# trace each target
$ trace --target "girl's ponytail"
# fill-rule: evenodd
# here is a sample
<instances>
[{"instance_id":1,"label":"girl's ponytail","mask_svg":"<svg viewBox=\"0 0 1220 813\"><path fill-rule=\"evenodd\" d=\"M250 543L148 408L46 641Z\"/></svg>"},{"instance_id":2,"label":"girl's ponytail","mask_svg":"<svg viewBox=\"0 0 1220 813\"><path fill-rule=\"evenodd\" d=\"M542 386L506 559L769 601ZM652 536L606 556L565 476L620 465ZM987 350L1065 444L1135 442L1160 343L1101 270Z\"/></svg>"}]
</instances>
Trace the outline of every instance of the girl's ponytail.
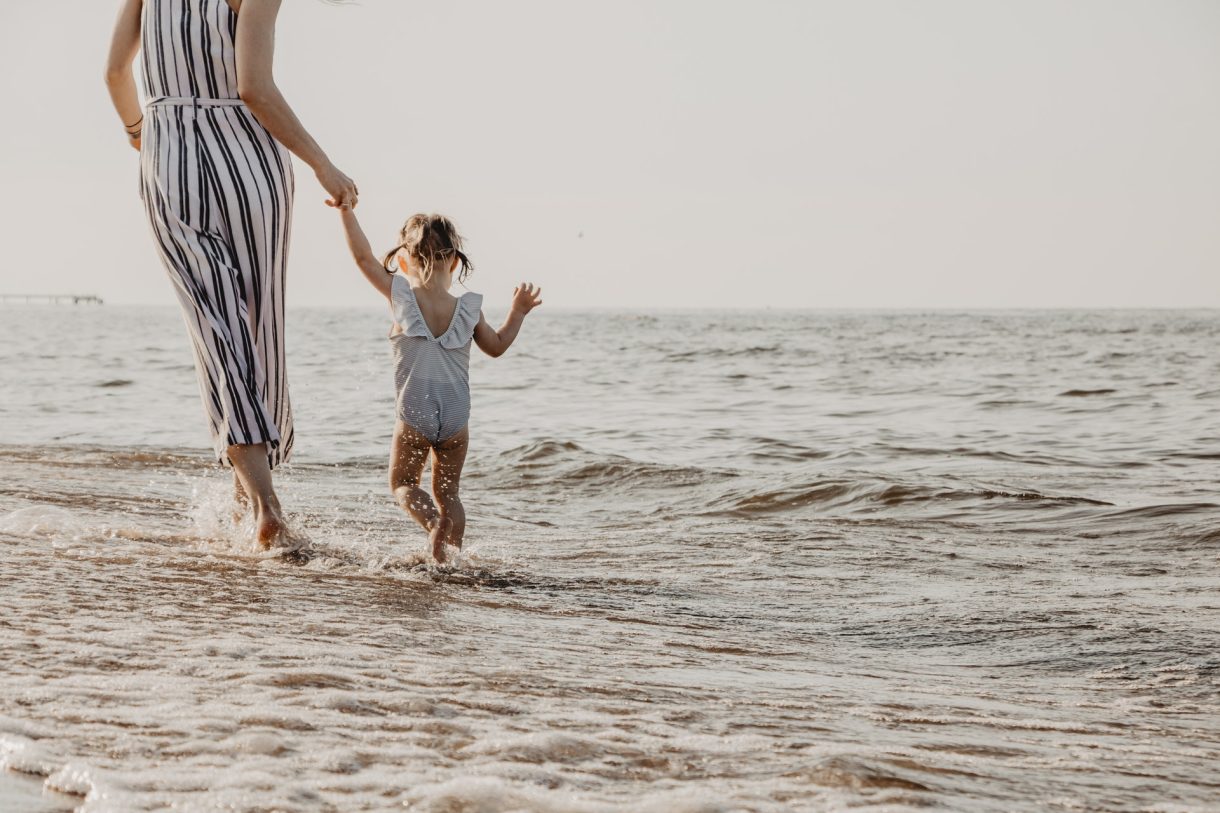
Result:
<instances>
[{"instance_id":1,"label":"girl's ponytail","mask_svg":"<svg viewBox=\"0 0 1220 813\"><path fill-rule=\"evenodd\" d=\"M384 257L382 265L387 274L394 275L397 269L394 267L393 263L400 251L406 248L406 244L401 244L394 249L388 252Z\"/></svg>"},{"instance_id":2,"label":"girl's ponytail","mask_svg":"<svg viewBox=\"0 0 1220 813\"><path fill-rule=\"evenodd\" d=\"M404 250L422 267L424 279L429 279L437 263L451 261L455 256L461 266L457 276L458 283L464 283L474 267L463 250L464 240L450 219L440 214L416 214L407 220L400 231L398 246L384 256L383 265L388 274L396 273L392 263L399 253Z\"/></svg>"}]
</instances>

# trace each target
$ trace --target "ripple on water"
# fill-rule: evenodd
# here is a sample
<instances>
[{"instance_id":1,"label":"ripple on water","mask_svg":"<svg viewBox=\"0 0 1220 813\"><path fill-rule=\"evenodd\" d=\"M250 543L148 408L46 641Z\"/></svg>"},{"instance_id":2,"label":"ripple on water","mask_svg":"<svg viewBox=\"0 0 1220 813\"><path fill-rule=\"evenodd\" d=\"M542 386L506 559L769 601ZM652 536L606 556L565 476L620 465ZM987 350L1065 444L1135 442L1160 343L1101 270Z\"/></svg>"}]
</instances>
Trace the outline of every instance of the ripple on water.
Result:
<instances>
[{"instance_id":1,"label":"ripple on water","mask_svg":"<svg viewBox=\"0 0 1220 813\"><path fill-rule=\"evenodd\" d=\"M0 627L0 810L11 796L55 810L213 809L674 812L882 809L1205 811L1214 808L1220 727L1216 561L1219 525L1214 344L1220 329L1213 313L776 314L550 315L531 325L519 355L473 363L473 440L463 488L471 523L466 551L442 568L427 562L424 540L388 499L384 470L393 404L377 313L301 312L293 326L297 459L276 474L301 543L291 551L258 552L199 431L197 388L187 360L159 347L182 328L174 310L82 313L79 332L50 344L40 323L6 311L2 409L16 443L0 444L0 576L6 607ZM94 377L63 376L64 368L91 352L106 368Z\"/></svg>"}]
</instances>

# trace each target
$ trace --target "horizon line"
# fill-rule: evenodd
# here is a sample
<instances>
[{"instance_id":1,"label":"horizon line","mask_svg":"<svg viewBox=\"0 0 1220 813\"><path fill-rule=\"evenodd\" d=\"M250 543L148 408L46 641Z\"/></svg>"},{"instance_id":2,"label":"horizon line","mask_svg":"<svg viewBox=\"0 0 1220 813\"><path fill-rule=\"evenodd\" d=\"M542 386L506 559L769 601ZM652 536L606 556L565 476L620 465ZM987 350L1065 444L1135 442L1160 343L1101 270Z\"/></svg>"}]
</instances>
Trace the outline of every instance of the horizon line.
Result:
<instances>
[{"instance_id":1,"label":"horizon line","mask_svg":"<svg viewBox=\"0 0 1220 813\"><path fill-rule=\"evenodd\" d=\"M1037 311L1150 312L1181 311L1191 312L1220 310L1218 305L1209 305L994 305L853 305L807 306L747 305L736 306L714 305L680 305L651 307L594 305L559 305L546 308L547 312L636 312L640 313L705 312L845 312L873 311L896 312L1023 312ZM173 309L180 307L175 303L161 303L106 301L95 295L71 294L32 295L18 294L0 294L0 306L45 307L78 307L76 303L63 301L18 301L27 298L53 300L78 300L92 308L106 307ZM287 310L378 310L383 306L376 304L329 305L324 304L287 305ZM492 302L490 308L504 307L508 304Z\"/></svg>"}]
</instances>

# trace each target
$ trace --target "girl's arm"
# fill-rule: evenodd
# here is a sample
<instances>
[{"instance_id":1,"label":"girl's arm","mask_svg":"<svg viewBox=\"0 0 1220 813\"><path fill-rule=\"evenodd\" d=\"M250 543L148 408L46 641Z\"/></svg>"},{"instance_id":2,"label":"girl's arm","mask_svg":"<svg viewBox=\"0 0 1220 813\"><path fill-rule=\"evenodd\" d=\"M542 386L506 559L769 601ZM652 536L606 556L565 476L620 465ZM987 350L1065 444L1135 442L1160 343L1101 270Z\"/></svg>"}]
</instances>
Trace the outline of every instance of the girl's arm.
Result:
<instances>
[{"instance_id":1,"label":"girl's arm","mask_svg":"<svg viewBox=\"0 0 1220 813\"><path fill-rule=\"evenodd\" d=\"M138 151L141 145L142 119L143 114L133 74L132 64L140 48L142 0L123 0L112 38L105 76L107 86L114 106L128 133L129 142Z\"/></svg>"},{"instance_id":2,"label":"girl's arm","mask_svg":"<svg viewBox=\"0 0 1220 813\"><path fill-rule=\"evenodd\" d=\"M339 207L349 249L357 265L364 276L387 300L391 299L392 276L376 258L373 253L370 244L351 207L347 205L340 205Z\"/></svg>"},{"instance_id":3,"label":"girl's arm","mask_svg":"<svg viewBox=\"0 0 1220 813\"><path fill-rule=\"evenodd\" d=\"M273 78L274 29L282 0L243 0L238 17L235 45L239 94L253 115L279 142L313 169L319 182L331 197L330 202L334 204L346 203L355 204L359 192L353 181L337 169L299 120L280 92Z\"/></svg>"},{"instance_id":4,"label":"girl's arm","mask_svg":"<svg viewBox=\"0 0 1220 813\"><path fill-rule=\"evenodd\" d=\"M511 346L519 332L525 317L533 308L542 304L541 296L541 288L535 288L532 284L523 283L514 289L512 304L504 323L498 331L492 329L481 314L474 332L474 341L483 352L492 357L499 357Z\"/></svg>"}]
</instances>

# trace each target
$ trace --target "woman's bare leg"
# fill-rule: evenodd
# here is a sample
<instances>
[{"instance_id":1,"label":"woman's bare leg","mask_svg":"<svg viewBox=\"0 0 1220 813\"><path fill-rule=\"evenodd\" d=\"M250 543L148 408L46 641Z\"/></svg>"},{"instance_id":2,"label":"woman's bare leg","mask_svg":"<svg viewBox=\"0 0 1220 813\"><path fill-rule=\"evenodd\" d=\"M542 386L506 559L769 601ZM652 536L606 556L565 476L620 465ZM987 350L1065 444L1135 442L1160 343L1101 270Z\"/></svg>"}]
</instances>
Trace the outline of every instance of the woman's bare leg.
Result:
<instances>
[{"instance_id":1,"label":"woman's bare leg","mask_svg":"<svg viewBox=\"0 0 1220 813\"><path fill-rule=\"evenodd\" d=\"M241 521L250 507L250 499L243 486L235 469L233 473L234 491L234 501L233 520L235 525Z\"/></svg>"},{"instance_id":2,"label":"woman's bare leg","mask_svg":"<svg viewBox=\"0 0 1220 813\"><path fill-rule=\"evenodd\" d=\"M228 454L239 484L253 506L255 511L256 539L265 550L282 541L286 533L286 526L279 501L274 489L270 466L267 456L266 444L236 445L228 447Z\"/></svg>"},{"instance_id":3,"label":"woman's bare leg","mask_svg":"<svg viewBox=\"0 0 1220 813\"><path fill-rule=\"evenodd\" d=\"M430 495L420 485L423 468L432 450L430 441L409 425L399 419L396 425L390 457L390 485L398 505L429 533L434 557L440 562L445 562L444 540L449 524L443 521Z\"/></svg>"},{"instance_id":4,"label":"woman's bare leg","mask_svg":"<svg viewBox=\"0 0 1220 813\"><path fill-rule=\"evenodd\" d=\"M468 448L468 429L465 428L433 449L432 487L441 517L450 521L451 525L444 541L461 549L466 522L464 508L459 496L460 480Z\"/></svg>"}]
</instances>

